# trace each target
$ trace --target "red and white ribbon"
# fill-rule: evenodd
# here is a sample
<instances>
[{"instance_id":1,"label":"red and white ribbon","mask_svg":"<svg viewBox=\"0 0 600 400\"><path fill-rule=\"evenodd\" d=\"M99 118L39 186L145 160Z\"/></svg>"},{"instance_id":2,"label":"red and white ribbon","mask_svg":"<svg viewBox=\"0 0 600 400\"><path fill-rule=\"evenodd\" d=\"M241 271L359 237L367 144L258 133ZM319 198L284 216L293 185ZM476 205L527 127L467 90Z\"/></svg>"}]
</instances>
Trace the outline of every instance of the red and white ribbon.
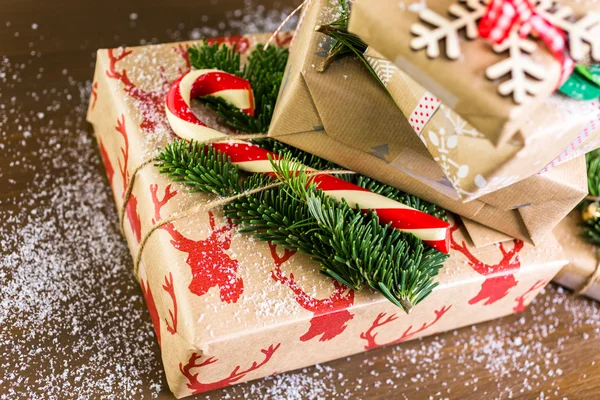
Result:
<instances>
[{"instance_id":1,"label":"red and white ribbon","mask_svg":"<svg viewBox=\"0 0 600 400\"><path fill-rule=\"evenodd\" d=\"M223 142L212 143L211 146L228 155L233 163L242 170L253 173L274 174L273 166L270 160L281 159L278 155L253 144L232 139L227 135L208 127L194 115L190 107L191 98L211 95L223 98L250 115L253 115L253 94L249 83L243 79L227 73L213 70L200 70L187 73L173 83L168 93L166 101L166 113L168 121L176 135L187 140L205 141L223 138ZM373 192L330 175L314 175L314 181L325 194L339 200L343 199L352 206L357 205L363 211L374 210L383 224L391 223L392 228L413 234L432 247L447 254L449 250L449 224L435 217Z\"/></svg>"},{"instance_id":2,"label":"red and white ribbon","mask_svg":"<svg viewBox=\"0 0 600 400\"><path fill-rule=\"evenodd\" d=\"M574 67L574 63L568 52L565 33L545 19L536 12L534 4L527 0L491 0L485 14L479 24L479 36L489 39L494 43L500 43L507 39L513 29L518 29L520 37L526 37L533 31L542 39L552 54L561 65L561 75L557 87L561 86L570 75Z\"/></svg>"},{"instance_id":3,"label":"red and white ribbon","mask_svg":"<svg viewBox=\"0 0 600 400\"><path fill-rule=\"evenodd\" d=\"M425 126L433 116L441 104L440 100L428 92L426 92L419 101L415 107L409 118L409 122L413 130L420 136L422 135L422 131Z\"/></svg>"}]
</instances>

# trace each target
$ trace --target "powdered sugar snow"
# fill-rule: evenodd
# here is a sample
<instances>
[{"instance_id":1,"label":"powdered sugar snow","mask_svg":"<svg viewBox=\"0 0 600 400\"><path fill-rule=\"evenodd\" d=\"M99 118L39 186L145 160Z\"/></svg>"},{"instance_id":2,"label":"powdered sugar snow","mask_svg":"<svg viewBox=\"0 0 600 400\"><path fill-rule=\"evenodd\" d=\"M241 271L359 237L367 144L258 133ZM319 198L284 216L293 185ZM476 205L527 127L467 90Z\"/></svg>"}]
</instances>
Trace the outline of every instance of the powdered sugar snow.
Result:
<instances>
[{"instance_id":1,"label":"powdered sugar snow","mask_svg":"<svg viewBox=\"0 0 600 400\"><path fill-rule=\"evenodd\" d=\"M158 349L141 293L131 274L132 259L118 228L116 212L95 142L84 117L92 83L70 77L68 69L51 76L43 69L44 62L59 61L61 56L43 55L32 50L32 56L42 62L0 60L0 186L6 195L0 201L0 383L0 398L113 398L118 399L155 397L165 389ZM454 398L460 385L479 397L517 397L526 393L538 393L539 398L562 397L561 378L571 366L568 349L600 338L600 305L589 301L576 299L551 286L524 314L497 321L339 360L293 373L278 375L203 396L207 398L271 398L275 399L388 397L393 394L398 398ZM249 4L246 9L231 11L228 23L218 30L177 27L166 32L175 41L241 29L250 32L273 30L286 15ZM596 355L592 352L578 361L582 365L597 365ZM145 17L141 12L124 16L137 24ZM31 22L31 28L42 34L45 26ZM352 363L359 366L363 374L357 377ZM480 389L485 380L487 392Z\"/></svg>"}]
</instances>

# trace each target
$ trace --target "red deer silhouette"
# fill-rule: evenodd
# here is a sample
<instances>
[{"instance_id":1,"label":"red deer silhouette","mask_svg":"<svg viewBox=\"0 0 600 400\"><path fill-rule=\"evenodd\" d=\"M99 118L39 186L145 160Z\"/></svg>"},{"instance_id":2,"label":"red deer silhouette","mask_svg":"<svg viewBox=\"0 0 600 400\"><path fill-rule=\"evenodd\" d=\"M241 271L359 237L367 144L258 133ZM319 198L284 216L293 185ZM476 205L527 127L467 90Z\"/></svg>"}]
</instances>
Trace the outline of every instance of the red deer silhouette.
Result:
<instances>
[{"instance_id":1,"label":"red deer silhouette","mask_svg":"<svg viewBox=\"0 0 600 400\"><path fill-rule=\"evenodd\" d=\"M520 268L521 262L519 254L524 245L522 240L514 239L514 247L509 252L505 248L503 242L498 245L503 258L496 264L492 265L484 263L476 258L468 249L464 241L459 245L454 239L453 234L460 227L456 223L451 228L451 248L463 254L468 260L471 267L479 274L485 276L505 273L500 276L493 276L485 279L481 286L480 292L467 303L472 304L485 300L484 305L490 305L507 296L510 289L517 285L514 273ZM511 274L505 272L513 271Z\"/></svg>"},{"instance_id":2,"label":"red deer silhouette","mask_svg":"<svg viewBox=\"0 0 600 400\"><path fill-rule=\"evenodd\" d=\"M171 324L165 317L166 328L169 333L174 334L177 332L177 302L174 287L173 277L171 272L169 272L169 275L164 278L165 282L162 286L163 290L168 293L171 298L173 305L173 311L169 310L169 315L171 319Z\"/></svg>"},{"instance_id":3,"label":"red deer silhouette","mask_svg":"<svg viewBox=\"0 0 600 400\"><path fill-rule=\"evenodd\" d=\"M117 119L117 124L115 128L121 135L124 143L119 150L121 150L122 160L118 158L118 165L122 180L123 191L122 192L122 196L124 196L129 182L129 173L128 169L129 153L129 144L127 131L125 123L125 118L123 114L121 117ZM140 216L137 210L137 198L131 193L126 206L126 215L130 223L131 228L139 244L141 238L141 221Z\"/></svg>"},{"instance_id":4,"label":"red deer silhouette","mask_svg":"<svg viewBox=\"0 0 600 400\"><path fill-rule=\"evenodd\" d=\"M115 50L109 48L108 52L109 62L109 66L106 71L107 77L120 81L123 84L125 93L138 102L137 109L139 109L142 115L141 129L146 132L154 132L159 127L164 129L168 129L165 116L165 109L164 102L171 83L164 75L164 71L161 69L161 81L154 90L145 90L138 87L131 81L125 69L117 70L117 63L121 61L131 54L133 50L122 49L119 54L115 54ZM181 75L189 69L189 60L187 52L183 53L176 48L174 50L183 57L186 63L186 70L180 70Z\"/></svg>"},{"instance_id":5,"label":"red deer silhouette","mask_svg":"<svg viewBox=\"0 0 600 400\"><path fill-rule=\"evenodd\" d=\"M314 315L310 322L309 330L299 338L302 341L308 341L320 335L319 341L327 341L341 334L347 328L347 322L354 317L347 309L353 305L354 299L354 292L333 279L334 291L328 298L322 299L316 299L311 297L295 282L293 274L286 278L281 269L281 265L290 259L295 252L285 249L283 257L278 255L276 245L269 242L269 248L276 267L271 271L271 275L274 280L286 286L293 291L297 303L303 308L313 313Z\"/></svg>"},{"instance_id":6,"label":"red deer silhouette","mask_svg":"<svg viewBox=\"0 0 600 400\"><path fill-rule=\"evenodd\" d=\"M387 313L379 313L369 329L367 331L360 334L360 338L368 341L364 348L366 350L372 349L381 346L399 343L400 342L405 341L419 333L421 333L435 324L449 311L452 306L449 306L444 306L438 310L434 310L436 316L434 320L428 323L426 322L417 330L413 331L413 325L410 325L399 338L385 343L377 343L376 338L377 334L374 330L391 322L397 319L399 317L395 313L384 319Z\"/></svg>"},{"instance_id":7,"label":"red deer silhouette","mask_svg":"<svg viewBox=\"0 0 600 400\"><path fill-rule=\"evenodd\" d=\"M179 368L181 372L186 378L188 382L187 387L192 390L192 394L196 394L225 387L230 385L242 379L249 373L259 369L268 363L276 351L280 347L280 343L270 346L266 349L262 349L260 353L264 354L264 359L260 362L254 361L249 368L242 370L240 365L236 366L228 376L218 381L207 383L199 382L198 377L199 373L193 373L192 369L204 367L218 362L218 358L210 357L198 364L202 356L196 353L192 353L186 365L179 363Z\"/></svg>"},{"instance_id":8,"label":"red deer silhouette","mask_svg":"<svg viewBox=\"0 0 600 400\"><path fill-rule=\"evenodd\" d=\"M154 300L153 295L148 282L141 279L140 284L143 294L151 319L155 332L159 346L161 345L160 322L160 317L159 317L155 301Z\"/></svg>"},{"instance_id":9,"label":"red deer silhouette","mask_svg":"<svg viewBox=\"0 0 600 400\"><path fill-rule=\"evenodd\" d=\"M293 38L293 32L289 31L287 32L281 32L275 37L275 41L278 46L282 47L287 45L290 44Z\"/></svg>"},{"instance_id":10,"label":"red deer silhouette","mask_svg":"<svg viewBox=\"0 0 600 400\"><path fill-rule=\"evenodd\" d=\"M245 36L233 36L231 37L226 37L206 39L208 44L212 44L216 43L223 44L230 46L236 45L236 49L243 55L250 47L250 43L249 39Z\"/></svg>"},{"instance_id":11,"label":"red deer silhouette","mask_svg":"<svg viewBox=\"0 0 600 400\"><path fill-rule=\"evenodd\" d=\"M99 142L99 146L102 160L105 167L105 170L111 187L112 189L114 173L116 173L115 172L109 156L105 147L102 141L100 139Z\"/></svg>"},{"instance_id":12,"label":"red deer silhouette","mask_svg":"<svg viewBox=\"0 0 600 400\"><path fill-rule=\"evenodd\" d=\"M97 91L98 87L98 82L94 82L92 86L91 93L92 100L91 105L91 110L94 110L97 100L98 95Z\"/></svg>"},{"instance_id":13,"label":"red deer silhouette","mask_svg":"<svg viewBox=\"0 0 600 400\"><path fill-rule=\"evenodd\" d=\"M516 313L524 311L526 308L525 302L525 298L530 294L546 286L550 282L547 280L538 280L526 291L522 295L518 296L515 300L518 304L512 310Z\"/></svg>"},{"instance_id":14,"label":"red deer silhouette","mask_svg":"<svg viewBox=\"0 0 600 400\"><path fill-rule=\"evenodd\" d=\"M229 249L231 244L230 232L233 227L230 223L220 228L216 227L213 213L209 212L209 221L212 232L207 239L195 241L184 236L176 230L172 222L161 227L169 233L172 239L171 244L177 249L188 254L187 263L192 269L192 280L188 288L194 294L201 296L207 293L213 287L219 287L221 301L228 303L236 303L244 289L242 279L236 276L238 268L238 261L230 258L225 251ZM160 210L177 192L171 190L171 185L166 186L163 198L159 200L157 196L158 185L154 184L150 188L155 211L154 224L161 219Z\"/></svg>"}]
</instances>

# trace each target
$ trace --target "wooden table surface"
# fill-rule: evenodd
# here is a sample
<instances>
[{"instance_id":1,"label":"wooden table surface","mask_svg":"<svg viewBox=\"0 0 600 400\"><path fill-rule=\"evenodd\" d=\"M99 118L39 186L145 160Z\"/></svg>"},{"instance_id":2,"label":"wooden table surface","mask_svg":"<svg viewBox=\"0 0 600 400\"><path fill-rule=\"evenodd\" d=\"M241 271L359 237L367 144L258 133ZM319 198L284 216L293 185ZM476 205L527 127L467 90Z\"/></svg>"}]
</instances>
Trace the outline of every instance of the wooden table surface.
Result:
<instances>
[{"instance_id":1,"label":"wooden table surface","mask_svg":"<svg viewBox=\"0 0 600 400\"><path fill-rule=\"evenodd\" d=\"M297 1L233 0L119 1L87 2L63 0L48 2L1 0L0 5L0 239L0 399L27 398L170 398L162 373L158 349L140 290L130 272L132 261L117 226L117 216L93 134L85 119L96 48L162 42L272 29ZM414 399L547 398L592 399L600 397L600 306L551 285L524 313L494 321L280 375L199 396L206 399L231 398L401 398Z\"/></svg>"}]
</instances>

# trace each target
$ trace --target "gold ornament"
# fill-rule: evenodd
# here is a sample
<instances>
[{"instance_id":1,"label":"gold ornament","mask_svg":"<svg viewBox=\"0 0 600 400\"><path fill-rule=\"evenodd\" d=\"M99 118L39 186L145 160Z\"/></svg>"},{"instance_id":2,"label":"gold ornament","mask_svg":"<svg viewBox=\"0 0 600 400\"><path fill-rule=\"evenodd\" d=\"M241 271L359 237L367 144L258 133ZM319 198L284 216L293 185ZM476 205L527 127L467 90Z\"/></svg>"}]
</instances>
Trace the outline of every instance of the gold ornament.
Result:
<instances>
[{"instance_id":1,"label":"gold ornament","mask_svg":"<svg viewBox=\"0 0 600 400\"><path fill-rule=\"evenodd\" d=\"M600 204L597 202L593 202L583 209L582 213L582 217L585 222L589 221L590 220L594 220L600 218Z\"/></svg>"}]
</instances>

